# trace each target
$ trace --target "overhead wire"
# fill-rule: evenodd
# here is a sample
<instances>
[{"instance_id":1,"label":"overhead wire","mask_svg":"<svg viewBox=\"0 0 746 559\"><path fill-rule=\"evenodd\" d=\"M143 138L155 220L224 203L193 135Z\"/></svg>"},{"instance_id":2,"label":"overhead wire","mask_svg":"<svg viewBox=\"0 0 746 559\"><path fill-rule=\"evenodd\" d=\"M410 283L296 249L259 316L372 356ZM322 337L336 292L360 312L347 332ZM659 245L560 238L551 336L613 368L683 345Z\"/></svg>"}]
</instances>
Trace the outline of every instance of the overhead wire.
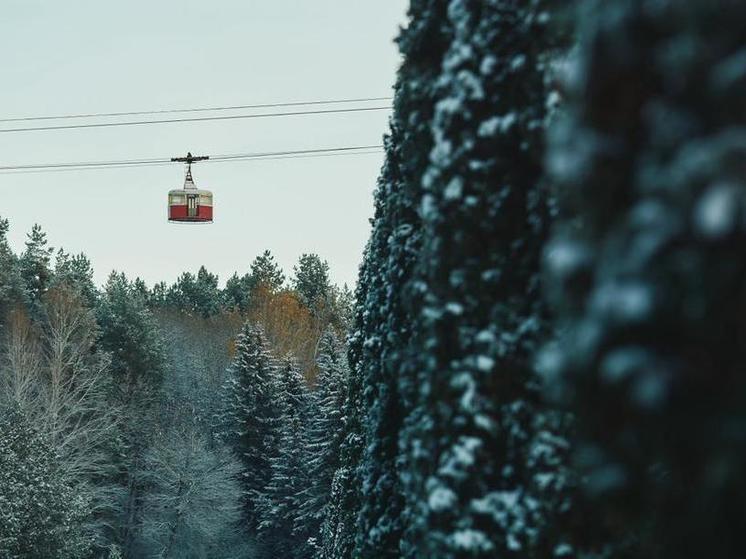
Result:
<instances>
[{"instance_id":1,"label":"overhead wire","mask_svg":"<svg viewBox=\"0 0 746 559\"><path fill-rule=\"evenodd\" d=\"M358 155L380 153L384 146L378 145L346 146L330 148L325 148L232 154L215 155L200 163L225 163L237 161L286 159L348 155ZM143 159L119 160L32 164L0 166L0 174L10 174L44 172L54 172L76 170L90 170L110 168L123 168L172 165L173 163L170 158L151 158Z\"/></svg>"},{"instance_id":2,"label":"overhead wire","mask_svg":"<svg viewBox=\"0 0 746 559\"><path fill-rule=\"evenodd\" d=\"M299 101L268 103L188 108L174 109L164 109L137 111L103 112L99 113L83 113L60 115L26 116L20 117L0 118L0 122L15 122L49 120L81 119L86 118L102 118L128 116L201 112L207 112L254 109L323 105L358 103L386 101L390 101L393 97L376 97Z\"/></svg>"},{"instance_id":3,"label":"overhead wire","mask_svg":"<svg viewBox=\"0 0 746 559\"><path fill-rule=\"evenodd\" d=\"M172 119L145 120L135 121L73 124L33 127L7 128L0 128L0 133L10 133L44 131L80 129L147 125L194 122L217 121L279 117L332 114L363 112L391 110L391 106L376 106L372 107L362 107L297 111L266 113L255 113L240 115L209 116Z\"/></svg>"}]
</instances>

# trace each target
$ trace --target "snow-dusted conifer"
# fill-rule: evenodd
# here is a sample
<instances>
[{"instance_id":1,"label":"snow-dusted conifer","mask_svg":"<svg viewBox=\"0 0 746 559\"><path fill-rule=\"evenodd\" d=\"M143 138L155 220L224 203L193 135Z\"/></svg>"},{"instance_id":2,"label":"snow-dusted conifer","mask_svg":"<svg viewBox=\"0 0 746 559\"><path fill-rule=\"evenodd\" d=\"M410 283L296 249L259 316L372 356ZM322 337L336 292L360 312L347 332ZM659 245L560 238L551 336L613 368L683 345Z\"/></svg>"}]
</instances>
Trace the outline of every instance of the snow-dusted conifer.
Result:
<instances>
[{"instance_id":1,"label":"snow-dusted conifer","mask_svg":"<svg viewBox=\"0 0 746 559\"><path fill-rule=\"evenodd\" d=\"M248 322L243 327L236 340L234 359L229 371L229 377L224 390L224 411L219 420L224 438L240 458L243 466L242 483L245 499L244 510L246 523L250 530L255 530L259 523L257 505L264 495L264 490L271 477L272 459L277 454L277 419L278 415L276 363L269 350L268 342L262 329Z\"/></svg>"},{"instance_id":2,"label":"snow-dusted conifer","mask_svg":"<svg viewBox=\"0 0 746 559\"><path fill-rule=\"evenodd\" d=\"M360 337L360 348L353 353L353 374L360 375L364 409L363 433L365 437L364 452L358 472L362 489L355 557L373 558L400 557L400 542L405 525L399 454L399 439L404 418L410 411L413 371L410 345L413 317L406 301L405 287L410 280L421 242L419 208L422 175L427 165L432 139L430 129L433 110L433 94L441 56L447 45L447 29L442 25L445 1L413 1L409 10L409 24L397 40L404 59L398 75L390 135L386 140L386 160L379 179L375 202L376 208L371 236L366 252L367 265L361 268L359 283L365 284L365 296L358 299L358 314L355 336Z\"/></svg>"},{"instance_id":3,"label":"snow-dusted conifer","mask_svg":"<svg viewBox=\"0 0 746 559\"><path fill-rule=\"evenodd\" d=\"M62 559L87 558L91 542L84 536L83 523L87 504L81 496L75 495L65 483L55 463L56 457L51 446L39 432L34 430L24 416L12 407L3 407L0 411L0 556L12 558L29 558L58 557Z\"/></svg>"},{"instance_id":4,"label":"snow-dusted conifer","mask_svg":"<svg viewBox=\"0 0 746 559\"><path fill-rule=\"evenodd\" d=\"M448 3L446 22L453 35L435 84L435 109L432 125L434 141L427 170L422 174L422 247L411 289L416 312L415 343L421 356L416 384L420 391L403 439L407 450L407 519L409 527L402 546L405 557L551 557L560 543L550 534L549 522L564 485L558 468L566 442L555 434L539 402L538 385L533 369L533 355L546 332L539 284L541 253L549 224L546 197L541 185L546 97L544 61L548 44L550 14L542 10L542 2L456 0Z\"/></svg>"},{"instance_id":5,"label":"snow-dusted conifer","mask_svg":"<svg viewBox=\"0 0 746 559\"><path fill-rule=\"evenodd\" d=\"M358 467L364 444L363 430L364 412L362 401L363 388L359 371L360 356L362 351L363 339L361 330L364 313L357 311L354 317L354 328L349 340L348 362L351 370L343 407L343 423L342 438L339 453L339 467L333 476L330 501L331 505L327 509L322 525L319 548L317 555L320 559L346 559L350 558L354 548L357 524L357 515L360 508L360 495ZM356 291L356 300L360 301L365 298L367 291L367 283L359 282ZM359 274L362 278L371 264L367 248Z\"/></svg>"},{"instance_id":6,"label":"snow-dusted conifer","mask_svg":"<svg viewBox=\"0 0 746 559\"><path fill-rule=\"evenodd\" d=\"M120 433L115 446L112 450L112 459L117 472L116 477L110 481L121 486L122 499L104 512L107 524L118 532L111 535L116 544L120 545L125 555L131 555L140 536L143 487L139 473L143 455L152 431L152 414L163 376L165 359L161 336L157 323L144 298L127 279L123 273L112 272L97 303L96 316L99 328L98 348L111 355L112 396L120 409Z\"/></svg>"},{"instance_id":7,"label":"snow-dusted conifer","mask_svg":"<svg viewBox=\"0 0 746 559\"><path fill-rule=\"evenodd\" d=\"M329 514L331 492L334 475L340 465L340 449L344 434L343 411L347 389L349 373L346 354L334 331L330 328L325 331L319 343L317 363L318 369L315 388L311 396L311 406L306 428L308 433L307 460L309 486L305 492L305 498L298 516L298 522L304 524L309 535L314 541L314 546L321 545L321 523Z\"/></svg>"},{"instance_id":8,"label":"snow-dusted conifer","mask_svg":"<svg viewBox=\"0 0 746 559\"><path fill-rule=\"evenodd\" d=\"M306 436L309 404L309 390L297 365L291 357L285 357L277 368L276 391L277 421L275 426L276 434L276 452L270 459L270 477L257 504L259 543L266 558L283 557L290 559L304 559L312 556L308 547L309 526L300 515L307 497L306 493L310 485Z\"/></svg>"},{"instance_id":9,"label":"snow-dusted conifer","mask_svg":"<svg viewBox=\"0 0 746 559\"><path fill-rule=\"evenodd\" d=\"M746 63L743 36L746 2L635 0L627 2L582 1L579 59L570 84L571 99L567 123L558 129L549 161L558 183L564 218L547 251L551 293L567 335L543 360L554 394L564 399L578 415L579 440L576 455L584 480L583 491L590 508L576 534L588 556L617 544L612 557L746 557L741 510L746 497L743 479L746 454L742 439L746 381L743 374L746 267L746 116L744 98Z\"/></svg>"}]
</instances>

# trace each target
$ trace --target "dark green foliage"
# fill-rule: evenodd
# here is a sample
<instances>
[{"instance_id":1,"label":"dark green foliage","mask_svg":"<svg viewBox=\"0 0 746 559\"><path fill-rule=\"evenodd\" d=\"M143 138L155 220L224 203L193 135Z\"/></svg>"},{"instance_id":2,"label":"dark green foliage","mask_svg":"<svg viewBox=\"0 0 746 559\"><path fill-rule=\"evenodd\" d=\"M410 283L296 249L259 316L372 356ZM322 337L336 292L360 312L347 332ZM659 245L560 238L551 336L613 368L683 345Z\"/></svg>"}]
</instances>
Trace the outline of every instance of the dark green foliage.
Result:
<instances>
[{"instance_id":1,"label":"dark green foliage","mask_svg":"<svg viewBox=\"0 0 746 559\"><path fill-rule=\"evenodd\" d=\"M274 257L269 250L265 250L261 255L257 256L250 266L250 277L249 288L253 289L259 286L263 286L273 291L278 291L285 285L285 277L283 271L275 261Z\"/></svg>"},{"instance_id":2,"label":"dark green foliage","mask_svg":"<svg viewBox=\"0 0 746 559\"><path fill-rule=\"evenodd\" d=\"M344 434L343 410L346 396L349 373L345 351L333 331L329 328L323 335L319 343L317 364L318 370L315 387L310 398L310 411L306 420L307 440L307 472L308 486L304 492L305 497L298 512L299 521L314 540L314 546L321 546L321 523L335 504L329 502L334 476L340 465L340 450Z\"/></svg>"},{"instance_id":3,"label":"dark green foliage","mask_svg":"<svg viewBox=\"0 0 746 559\"><path fill-rule=\"evenodd\" d=\"M336 286L332 286L329 307L329 322L337 332L345 335L351 330L354 317L354 311L355 301L354 294L345 283L341 289Z\"/></svg>"},{"instance_id":4,"label":"dark green foliage","mask_svg":"<svg viewBox=\"0 0 746 559\"><path fill-rule=\"evenodd\" d=\"M329 267L328 263L315 254L303 254L294 268L294 276L292 280L293 289L298 293L302 301L308 308L313 310L326 303L330 295L331 285L329 278Z\"/></svg>"},{"instance_id":5,"label":"dark green foliage","mask_svg":"<svg viewBox=\"0 0 746 559\"><path fill-rule=\"evenodd\" d=\"M363 426L364 419L362 378L356 366L360 361L364 340L362 334L363 313L358 311L355 315L353 329L349 339L349 362L351 370L343 408L343 426L339 455L339 467L334 475L331 488L330 501L331 505L327 510L323 523L320 538L321 547L317 555L322 559L341 559L351 557L354 548L357 526L357 518L360 507L360 479L358 467L364 447ZM356 292L356 301L363 301L366 295L367 286L359 282ZM370 261L367 250L361 268L361 277L369 265Z\"/></svg>"},{"instance_id":6,"label":"dark green foliage","mask_svg":"<svg viewBox=\"0 0 746 559\"><path fill-rule=\"evenodd\" d=\"M361 500L354 556L367 557L399 557L398 545L402 530L401 513L403 506L397 463L399 433L405 412L398 394L398 367L401 357L400 350L407 347L396 330L388 331L390 327L399 325L405 331L409 323L401 298L403 281L407 280L412 256L404 261L393 259L390 263L388 242L396 227L394 218L388 210L398 208L395 204L387 204L392 189L401 185L395 176L397 159L393 152L393 139L387 141L388 155L376 195L376 216L373 221L372 237L366 250L370 265L361 269L360 282L367 284L366 298L359 300L360 331L354 333L363 339L358 360L352 362L354 374L359 375L362 386L363 433L365 444L358 474L361 482ZM405 241L404 237L416 235L416 220L410 223L402 223L398 240Z\"/></svg>"},{"instance_id":7,"label":"dark green foliage","mask_svg":"<svg viewBox=\"0 0 746 559\"><path fill-rule=\"evenodd\" d=\"M247 527L255 532L260 522L257 506L264 497L264 490L270 480L272 472L272 459L277 455L277 429L278 425L277 376L276 365L270 353L267 341L262 329L247 322L237 337L235 356L224 391L225 410L219 420L219 427L224 439L239 457L244 467L242 484L245 497L244 514Z\"/></svg>"},{"instance_id":8,"label":"dark green foliage","mask_svg":"<svg viewBox=\"0 0 746 559\"><path fill-rule=\"evenodd\" d=\"M270 476L256 505L259 519L258 536L264 555L268 558L282 557L289 559L302 559L311 557L308 541L310 531L313 527L302 514L310 483L306 435L306 425L309 419L309 391L297 365L290 359L284 359L279 365L277 372L276 404L277 408L276 441L276 453L270 459Z\"/></svg>"},{"instance_id":9,"label":"dark green foliage","mask_svg":"<svg viewBox=\"0 0 746 559\"><path fill-rule=\"evenodd\" d=\"M46 291L52 278L51 259L53 248L47 246L47 237L39 225L35 223L31 232L27 235L26 248L20 257L20 272L28 295L33 304L38 306L38 302Z\"/></svg>"},{"instance_id":10,"label":"dark green foliage","mask_svg":"<svg viewBox=\"0 0 746 559\"><path fill-rule=\"evenodd\" d=\"M148 295L147 300L150 307L165 307L168 303L168 293L169 289L166 282L158 282L153 286Z\"/></svg>"},{"instance_id":11,"label":"dark green foliage","mask_svg":"<svg viewBox=\"0 0 746 559\"><path fill-rule=\"evenodd\" d=\"M265 250L262 254L256 257L250 266L250 272L242 276L235 274L227 281L226 286L222 293L223 303L227 309L244 313L250 308L253 291L260 287L274 293L282 289L285 283L285 277L283 271L275 261L274 257L269 250Z\"/></svg>"},{"instance_id":12,"label":"dark green foliage","mask_svg":"<svg viewBox=\"0 0 746 559\"><path fill-rule=\"evenodd\" d=\"M247 275L242 277L235 273L227 280L225 287L222 292L222 298L223 304L228 310L237 311L243 313L248 310L249 300L249 276Z\"/></svg>"},{"instance_id":13,"label":"dark green foliage","mask_svg":"<svg viewBox=\"0 0 746 559\"><path fill-rule=\"evenodd\" d=\"M206 318L218 314L221 308L221 296L218 286L218 277L207 271L205 267L201 266L196 276L187 272L183 273L169 290L166 295L166 302L170 306L191 314L195 314Z\"/></svg>"},{"instance_id":14,"label":"dark green foliage","mask_svg":"<svg viewBox=\"0 0 746 559\"><path fill-rule=\"evenodd\" d=\"M549 15L538 1L451 1L446 21L454 33L433 95L437 98L432 125L434 140L430 163L422 178L422 245L412 290L416 312L415 343L421 356L418 379L420 393L405 436L409 450L408 514L413 521L405 542L406 557L549 557L558 543L549 535L554 505L563 490L563 478L557 468L565 442L552 431L551 421L543 416L532 366L534 351L547 333L539 286L541 251L548 228L548 209L541 185L546 98L545 81Z\"/></svg>"},{"instance_id":15,"label":"dark green foliage","mask_svg":"<svg viewBox=\"0 0 746 559\"><path fill-rule=\"evenodd\" d=\"M743 28L746 6L743 2L648 0L610 2L582 1L581 44L567 121L558 130L549 163L560 186L563 220L547 252L551 275L550 292L567 334L543 361L554 392L577 413L579 436L576 459L586 481L584 523L574 532L580 552L610 550L610 557L745 557L743 542L746 452L742 434L746 416L744 365L746 298L746 174L746 107L743 96L746 73Z\"/></svg>"},{"instance_id":16,"label":"dark green foliage","mask_svg":"<svg viewBox=\"0 0 746 559\"><path fill-rule=\"evenodd\" d=\"M105 286L97 308L97 318L101 331L99 343L102 349L112 355L112 371L124 393L123 398L127 402L148 390L158 386L162 375L164 354L157 324L143 297L122 273L112 272Z\"/></svg>"},{"instance_id":17,"label":"dark green foliage","mask_svg":"<svg viewBox=\"0 0 746 559\"><path fill-rule=\"evenodd\" d=\"M0 326L5 319L10 309L14 306L23 303L26 299L25 286L21 273L18 258L13 252L10 247L7 240L7 234L9 227L9 223L7 219L0 218Z\"/></svg>"},{"instance_id":18,"label":"dark green foliage","mask_svg":"<svg viewBox=\"0 0 746 559\"><path fill-rule=\"evenodd\" d=\"M73 289L80 293L88 305L93 308L97 302L98 291L93 281L93 269L90 261L85 254L71 255L60 248L57 253L56 258L53 278L51 282L51 286L58 286L63 285Z\"/></svg>"},{"instance_id":19,"label":"dark green foliage","mask_svg":"<svg viewBox=\"0 0 746 559\"><path fill-rule=\"evenodd\" d=\"M355 342L358 346L351 350L352 375L359 376L362 391L364 451L358 473L362 490L354 556L375 558L400 557L399 545L404 527L402 512L404 504L400 479L399 438L403 420L410 410L407 392L414 389L409 380L413 371L406 366L411 362L409 342L413 318L406 304L404 287L411 278L420 243L420 218L418 214L422 175L426 167L432 142L430 124L433 108L433 94L441 56L447 45L448 32L442 23L446 3L435 1L414 1L409 10L410 22L397 41L404 58L397 80L394 115L391 122L391 135L385 141L387 158L381 173L376 194L373 227L359 281L365 290L363 297L358 297Z\"/></svg>"},{"instance_id":20,"label":"dark green foliage","mask_svg":"<svg viewBox=\"0 0 746 559\"><path fill-rule=\"evenodd\" d=\"M41 434L32 428L24 416L11 408L0 409L0 556L17 559L42 559L54 557L62 559L86 557L91 543L85 538L83 526L87 504L65 484L55 464L56 458L51 447Z\"/></svg>"}]
</instances>

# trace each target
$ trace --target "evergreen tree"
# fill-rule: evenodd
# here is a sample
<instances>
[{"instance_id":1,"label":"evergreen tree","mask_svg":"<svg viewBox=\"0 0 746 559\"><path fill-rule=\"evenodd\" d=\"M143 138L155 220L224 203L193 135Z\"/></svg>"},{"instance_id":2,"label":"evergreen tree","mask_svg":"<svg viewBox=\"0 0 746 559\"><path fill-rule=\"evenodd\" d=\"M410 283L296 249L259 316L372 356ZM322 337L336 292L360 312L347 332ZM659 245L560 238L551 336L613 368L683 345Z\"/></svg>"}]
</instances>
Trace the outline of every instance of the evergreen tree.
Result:
<instances>
[{"instance_id":1,"label":"evergreen tree","mask_svg":"<svg viewBox=\"0 0 746 559\"><path fill-rule=\"evenodd\" d=\"M56 257L53 281L50 283L54 286L64 285L76 290L83 296L88 305L92 308L95 306L98 294L98 291L93 281L93 270L90 261L85 254L72 255L59 248Z\"/></svg>"},{"instance_id":2,"label":"evergreen tree","mask_svg":"<svg viewBox=\"0 0 746 559\"><path fill-rule=\"evenodd\" d=\"M53 248L47 246L47 237L39 225L35 224L27 236L26 249L20 256L20 270L28 296L36 305L48 287L52 277L51 260Z\"/></svg>"},{"instance_id":3,"label":"evergreen tree","mask_svg":"<svg viewBox=\"0 0 746 559\"><path fill-rule=\"evenodd\" d=\"M354 293L345 283L341 288L335 285L331 287L329 322L340 335L346 336L352 328L355 304Z\"/></svg>"},{"instance_id":4,"label":"evergreen tree","mask_svg":"<svg viewBox=\"0 0 746 559\"><path fill-rule=\"evenodd\" d=\"M168 285L163 281L155 284L149 294L147 299L149 307L166 307L168 303Z\"/></svg>"},{"instance_id":5,"label":"evergreen tree","mask_svg":"<svg viewBox=\"0 0 746 559\"><path fill-rule=\"evenodd\" d=\"M746 458L740 427L745 418L743 367L746 265L743 248L746 241L746 186L743 164L746 154L746 115L743 95L746 73L742 23L746 14L744 2L645 0L604 2L582 1L579 59L570 87L571 101L567 122L558 129L549 161L559 187L563 219L548 250L551 294L566 334L544 361L550 388L577 413L579 437L576 454L588 508L577 531L578 555L620 557L744 557L742 509L746 491L742 473Z\"/></svg>"},{"instance_id":6,"label":"evergreen tree","mask_svg":"<svg viewBox=\"0 0 746 559\"><path fill-rule=\"evenodd\" d=\"M265 250L261 255L257 256L251 265L250 270L248 287L251 291L258 286L263 286L273 292L281 290L285 283L285 277L283 271L275 261L274 257L269 250Z\"/></svg>"},{"instance_id":7,"label":"evergreen tree","mask_svg":"<svg viewBox=\"0 0 746 559\"><path fill-rule=\"evenodd\" d=\"M346 559L352 557L357 529L357 518L360 507L360 477L358 468L364 447L363 424L364 418L362 377L359 372L360 357L364 341L362 333L363 312L356 312L354 328L350 337L348 362L351 370L343 407L343 427L339 452L339 466L333 477L330 500L331 506L325 511L320 538L320 548L317 555L320 559ZM359 282L356 292L356 301L364 300L367 291L367 284ZM366 250L360 272L361 278L370 264L369 254Z\"/></svg>"},{"instance_id":8,"label":"evergreen tree","mask_svg":"<svg viewBox=\"0 0 746 559\"><path fill-rule=\"evenodd\" d=\"M220 312L221 306L221 296L218 286L219 278L207 271L205 267L201 266L196 276L188 272L183 273L169 290L166 296L167 304L188 313L194 313L206 318L213 316Z\"/></svg>"},{"instance_id":9,"label":"evergreen tree","mask_svg":"<svg viewBox=\"0 0 746 559\"><path fill-rule=\"evenodd\" d=\"M434 142L429 165L422 178L423 194L420 213L423 221L422 248L412 289L416 312L415 342L421 353L418 401L406 437L410 453L408 467L412 474L407 496L410 527L404 548L407 557L550 557L561 543L551 533L553 502L560 499L564 481L558 467L565 442L547 429L549 421L543 418L532 366L535 349L546 333L539 289L540 255L548 227L548 212L541 184L546 99L544 58L548 49L548 15L539 1L521 2L511 0L484 2L465 0L450 2L446 22L454 32L435 87Z\"/></svg>"},{"instance_id":10,"label":"evergreen tree","mask_svg":"<svg viewBox=\"0 0 746 559\"><path fill-rule=\"evenodd\" d=\"M101 330L99 342L102 349L112 355L112 372L118 383L120 390L124 391L123 399L128 402L154 390L160 383L163 370L163 349L157 323L146 304L146 300L127 279L123 273L111 272L97 307L97 320Z\"/></svg>"},{"instance_id":11,"label":"evergreen tree","mask_svg":"<svg viewBox=\"0 0 746 559\"><path fill-rule=\"evenodd\" d=\"M285 281L285 276L269 250L265 250L262 254L256 257L250 266L250 272L242 276L235 273L228 280L222 294L223 305L229 310L234 310L244 313L250 309L257 291L266 290L273 294L278 292L283 288Z\"/></svg>"},{"instance_id":12,"label":"evergreen tree","mask_svg":"<svg viewBox=\"0 0 746 559\"><path fill-rule=\"evenodd\" d=\"M249 303L249 275L239 276L235 272L227 281L225 287L222 292L222 301L226 309L243 313L247 311Z\"/></svg>"},{"instance_id":13,"label":"evergreen tree","mask_svg":"<svg viewBox=\"0 0 746 559\"><path fill-rule=\"evenodd\" d=\"M298 513L298 520L304 527L312 540L310 547L315 548L321 545L321 522L329 515L330 499L334 475L340 465L340 449L344 435L343 410L349 373L346 356L338 339L331 329L327 329L319 343L317 364L318 370L315 388L311 396L311 412L307 420L308 442L308 487L305 492L305 499Z\"/></svg>"},{"instance_id":14,"label":"evergreen tree","mask_svg":"<svg viewBox=\"0 0 746 559\"><path fill-rule=\"evenodd\" d=\"M431 119L434 108L435 83L442 55L448 43L449 31L443 24L446 1L412 1L409 11L410 23L397 40L404 59L398 75L390 136L385 140L386 160L378 182L372 232L359 278L360 285L365 285L365 296L357 298L358 316L350 356L353 376L359 375L362 388L364 451L359 468L362 491L354 557L372 558L401 557L400 544L405 526L403 491L400 480L407 473L400 470L399 440L404 418L410 413L413 400L411 330L414 319L406 302L405 287L411 279L421 240L421 219L418 213L422 176L427 166L432 142Z\"/></svg>"},{"instance_id":15,"label":"evergreen tree","mask_svg":"<svg viewBox=\"0 0 746 559\"><path fill-rule=\"evenodd\" d=\"M51 447L41 434L31 427L26 417L11 407L0 408L0 556L21 559L39 559L50 557L63 559L82 558L87 556L91 542L84 537L83 518L86 513L86 504L82 498L73 494L69 487L65 484L55 464L56 457Z\"/></svg>"},{"instance_id":16,"label":"evergreen tree","mask_svg":"<svg viewBox=\"0 0 746 559\"><path fill-rule=\"evenodd\" d=\"M315 254L303 254L294 268L294 276L292 280L293 289L298 293L302 301L309 309L314 310L326 303L329 297L331 289L331 284L329 278L329 267L328 263Z\"/></svg>"},{"instance_id":17,"label":"evergreen tree","mask_svg":"<svg viewBox=\"0 0 746 559\"><path fill-rule=\"evenodd\" d=\"M389 242L394 236L393 218L389 210L397 210L395 204L388 204L391 189L401 185L397 180L394 140L387 138L387 157L376 194L376 214L366 256L371 264L362 270L359 281L367 286L366 298L360 301L360 330L354 333L364 339L353 370L361 376L362 390L364 448L358 468L361 484L361 497L354 557L399 557L399 542L403 528L401 515L403 507L402 491L399 484L398 455L398 438L405 413L399 396L397 371L401 354L397 350L406 348L406 338L399 337L400 331L386 331L390 326L406 328L406 321L398 322L404 314L398 288L407 270L400 268L398 277L389 275L389 265L395 266L403 263L389 261L390 251ZM398 230L404 236L409 237L415 232L411 225Z\"/></svg>"},{"instance_id":18,"label":"evergreen tree","mask_svg":"<svg viewBox=\"0 0 746 559\"><path fill-rule=\"evenodd\" d=\"M10 309L14 306L24 302L26 296L24 282L21 275L20 266L18 259L11 249L7 240L7 235L9 228L9 223L7 219L0 218L0 326L4 322Z\"/></svg>"},{"instance_id":19,"label":"evergreen tree","mask_svg":"<svg viewBox=\"0 0 746 559\"><path fill-rule=\"evenodd\" d=\"M233 449L240 458L243 466L242 484L245 497L244 516L248 529L255 532L260 522L257 506L264 496L264 491L271 477L272 461L277 451L277 367L270 353L267 340L261 328L246 322L236 340L236 352L224 390L225 410L219 420L224 439Z\"/></svg>"},{"instance_id":20,"label":"evergreen tree","mask_svg":"<svg viewBox=\"0 0 746 559\"><path fill-rule=\"evenodd\" d=\"M142 298L150 305L151 303L151 293L146 284L145 281L138 277L137 276L133 282L132 281L134 290L138 296Z\"/></svg>"},{"instance_id":21,"label":"evergreen tree","mask_svg":"<svg viewBox=\"0 0 746 559\"><path fill-rule=\"evenodd\" d=\"M260 520L258 530L260 543L267 558L282 557L290 559L302 559L311 557L308 541L309 526L302 514L311 480L308 476L306 430L306 424L308 420L309 392L300 370L291 358L285 358L278 368L277 391L277 453L270 458L271 473L257 506Z\"/></svg>"},{"instance_id":22,"label":"evergreen tree","mask_svg":"<svg viewBox=\"0 0 746 559\"><path fill-rule=\"evenodd\" d=\"M98 345L111 355L111 373L114 387L112 396L122 410L122 421L120 433L116 446L112 449L112 460L119 473L112 481L120 486L121 500L115 509L107 513L115 516L108 522L117 529L110 537L122 550L126 557L131 557L142 551L137 548L141 541L142 500L145 489L140 476L144 454L152 434L152 416L164 369L164 352L158 326L143 297L127 279L124 274L112 272L101 295L96 311L100 332Z\"/></svg>"}]
</instances>

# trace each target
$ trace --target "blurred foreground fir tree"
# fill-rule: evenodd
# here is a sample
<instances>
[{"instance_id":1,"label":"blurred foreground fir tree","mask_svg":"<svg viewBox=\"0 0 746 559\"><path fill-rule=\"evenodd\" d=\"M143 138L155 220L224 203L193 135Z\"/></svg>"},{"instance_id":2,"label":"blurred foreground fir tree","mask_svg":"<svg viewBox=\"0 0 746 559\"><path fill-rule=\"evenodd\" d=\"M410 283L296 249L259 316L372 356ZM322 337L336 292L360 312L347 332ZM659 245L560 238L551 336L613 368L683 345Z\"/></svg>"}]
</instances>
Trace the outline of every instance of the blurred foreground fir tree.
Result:
<instances>
[{"instance_id":1,"label":"blurred foreground fir tree","mask_svg":"<svg viewBox=\"0 0 746 559\"><path fill-rule=\"evenodd\" d=\"M730 557L745 557L743 504L746 499L746 376L742 373L746 355L746 58L743 29L746 3L737 1L671 0L598 1L582 1L579 56L569 85L570 101L566 122L555 130L550 166L559 186L563 219L547 251L551 295L566 333L560 344L541 359L553 393L576 412L579 440L575 455L583 477L587 513L576 537L580 549L593 557Z\"/></svg>"}]
</instances>

